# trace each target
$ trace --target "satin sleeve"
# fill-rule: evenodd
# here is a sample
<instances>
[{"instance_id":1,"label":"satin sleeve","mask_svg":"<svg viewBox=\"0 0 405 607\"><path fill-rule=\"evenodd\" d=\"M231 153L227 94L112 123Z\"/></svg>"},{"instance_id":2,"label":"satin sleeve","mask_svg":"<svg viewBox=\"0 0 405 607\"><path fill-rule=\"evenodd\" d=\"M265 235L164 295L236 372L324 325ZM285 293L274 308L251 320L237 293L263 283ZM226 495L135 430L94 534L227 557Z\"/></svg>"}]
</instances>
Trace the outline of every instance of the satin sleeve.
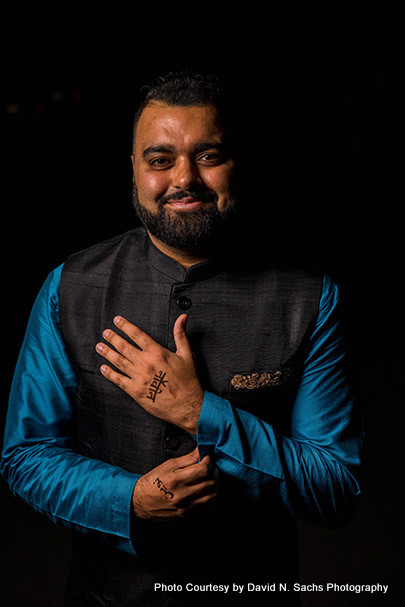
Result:
<instances>
[{"instance_id":1,"label":"satin sleeve","mask_svg":"<svg viewBox=\"0 0 405 607\"><path fill-rule=\"evenodd\" d=\"M77 379L62 338L59 325L59 288L62 265L49 274L37 297L32 310L13 378L6 423L1 463L1 472L13 493L19 496L36 510L45 514L53 521L85 534L91 534L129 553L135 554L131 539L131 503L134 486L139 477L120 468L76 454L72 448L73 420L73 406L77 385Z\"/></svg>"},{"instance_id":2,"label":"satin sleeve","mask_svg":"<svg viewBox=\"0 0 405 607\"><path fill-rule=\"evenodd\" d=\"M210 453L219 470L238 480L241 491L255 499L267 496L279 501L293 516L331 526L340 526L351 516L359 497L363 438L362 425L356 410L356 405L348 377L339 301L339 289L332 279L325 276L316 326L310 340L298 391L292 404L291 421L291 434L285 436L270 424L245 411L232 407L228 401L209 392L205 392L197 433L200 456Z\"/></svg>"}]
</instances>

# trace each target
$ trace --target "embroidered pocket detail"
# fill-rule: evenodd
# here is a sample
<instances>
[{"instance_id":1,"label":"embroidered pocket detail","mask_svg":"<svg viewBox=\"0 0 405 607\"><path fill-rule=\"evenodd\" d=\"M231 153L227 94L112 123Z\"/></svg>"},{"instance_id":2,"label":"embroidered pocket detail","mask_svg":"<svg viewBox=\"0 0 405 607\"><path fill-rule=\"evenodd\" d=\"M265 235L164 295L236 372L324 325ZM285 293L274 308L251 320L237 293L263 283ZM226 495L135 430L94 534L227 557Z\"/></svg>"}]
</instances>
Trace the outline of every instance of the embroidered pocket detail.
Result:
<instances>
[{"instance_id":1,"label":"embroidered pocket detail","mask_svg":"<svg viewBox=\"0 0 405 607\"><path fill-rule=\"evenodd\" d=\"M293 370L292 368L291 368L269 372L245 374L235 374L231 379L231 386L237 390L252 390L267 387L279 386L288 380Z\"/></svg>"}]
</instances>

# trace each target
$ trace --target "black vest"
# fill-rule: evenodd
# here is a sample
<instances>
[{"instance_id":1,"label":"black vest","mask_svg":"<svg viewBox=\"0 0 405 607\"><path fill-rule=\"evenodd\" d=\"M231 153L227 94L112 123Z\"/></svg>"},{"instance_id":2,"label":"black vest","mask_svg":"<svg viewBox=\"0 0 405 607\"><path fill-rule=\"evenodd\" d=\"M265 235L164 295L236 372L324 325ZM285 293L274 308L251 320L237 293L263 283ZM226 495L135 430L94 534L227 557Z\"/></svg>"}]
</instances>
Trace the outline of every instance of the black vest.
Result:
<instances>
[{"instance_id":1,"label":"black vest","mask_svg":"<svg viewBox=\"0 0 405 607\"><path fill-rule=\"evenodd\" d=\"M141 227L69 257L63 268L60 293L60 319L62 333L78 375L78 388L75 406L75 449L80 453L142 475L167 459L188 453L196 446L193 438L185 432L152 416L117 387L104 378L99 370L102 360L95 351L95 344L102 339L102 330L113 327L114 315L122 315L145 331L163 346L174 351L173 326L175 319L186 310L189 316L187 332L197 359L198 372L203 388L229 400L232 405L253 413L288 435L291 409L309 339L317 318L322 282L321 275L304 270L241 266L237 263L210 261L192 267L186 272L179 264L156 249ZM166 524L133 520L134 543L138 556L132 556L88 537L79 535L74 538L74 557L68 593L71 605L198 605L198 595L186 592L184 602L180 602L180 593L166 595L153 590L154 582L216 581L271 583L297 580L296 532L293 518L278 505L276 493L258 502L244 497L235 479L220 477L221 493L213 510L191 521ZM251 593L249 605L257 594ZM222 605L227 597L221 595Z\"/></svg>"}]
</instances>

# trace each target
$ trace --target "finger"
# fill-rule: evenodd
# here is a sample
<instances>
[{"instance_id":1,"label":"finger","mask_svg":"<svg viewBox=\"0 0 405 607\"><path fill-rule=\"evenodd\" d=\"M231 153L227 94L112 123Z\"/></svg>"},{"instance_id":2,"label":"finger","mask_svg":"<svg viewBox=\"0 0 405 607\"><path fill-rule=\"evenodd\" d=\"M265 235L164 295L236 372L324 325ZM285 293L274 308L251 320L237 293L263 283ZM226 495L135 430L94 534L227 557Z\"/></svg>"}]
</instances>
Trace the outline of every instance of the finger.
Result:
<instances>
[{"instance_id":1,"label":"finger","mask_svg":"<svg viewBox=\"0 0 405 607\"><path fill-rule=\"evenodd\" d=\"M212 481L212 483L207 483L201 484L191 487L183 487L180 495L175 502L177 506L183 506L194 503L202 498L211 499L219 494L218 487L216 483Z\"/></svg>"},{"instance_id":2,"label":"finger","mask_svg":"<svg viewBox=\"0 0 405 607\"><path fill-rule=\"evenodd\" d=\"M177 470L176 473L177 479L186 485L194 485L205 481L213 478L210 462L209 456L207 456L202 460L183 468Z\"/></svg>"},{"instance_id":3,"label":"finger","mask_svg":"<svg viewBox=\"0 0 405 607\"><path fill-rule=\"evenodd\" d=\"M149 335L136 326L131 323L126 319L117 315L114 319L114 324L128 336L135 343L143 350L153 345L159 345L156 341L152 339Z\"/></svg>"},{"instance_id":4,"label":"finger","mask_svg":"<svg viewBox=\"0 0 405 607\"><path fill-rule=\"evenodd\" d=\"M129 394L131 388L132 380L121 373L116 372L107 365L102 365L100 368L100 372L110 381Z\"/></svg>"},{"instance_id":5,"label":"finger","mask_svg":"<svg viewBox=\"0 0 405 607\"><path fill-rule=\"evenodd\" d=\"M96 351L104 358L109 362L113 364L116 368L123 372L127 375L132 378L133 376L134 367L130 360L129 360L114 350L113 350L101 342L96 345Z\"/></svg>"},{"instance_id":6,"label":"finger","mask_svg":"<svg viewBox=\"0 0 405 607\"><path fill-rule=\"evenodd\" d=\"M174 459L175 465L175 469L178 470L188 467L199 462L199 452L197 446L194 450L187 454Z\"/></svg>"},{"instance_id":7,"label":"finger","mask_svg":"<svg viewBox=\"0 0 405 607\"><path fill-rule=\"evenodd\" d=\"M202 487L197 491L179 500L176 506L184 509L188 511L204 504L206 504L214 500L219 494L218 486L214 485L212 487L207 485L207 486Z\"/></svg>"},{"instance_id":8,"label":"finger","mask_svg":"<svg viewBox=\"0 0 405 607\"><path fill-rule=\"evenodd\" d=\"M187 314L181 314L176 320L174 324L173 330L173 334L176 347L176 353L180 356L185 357L192 358L192 350L187 336L186 329L186 325L188 317Z\"/></svg>"},{"instance_id":9,"label":"finger","mask_svg":"<svg viewBox=\"0 0 405 607\"><path fill-rule=\"evenodd\" d=\"M106 329L108 330L103 331L103 335L104 339L112 345L119 354L132 362L134 362L139 352L138 348L137 348L131 344L125 339L120 336L112 330ZM100 349L100 355L102 352Z\"/></svg>"}]
</instances>

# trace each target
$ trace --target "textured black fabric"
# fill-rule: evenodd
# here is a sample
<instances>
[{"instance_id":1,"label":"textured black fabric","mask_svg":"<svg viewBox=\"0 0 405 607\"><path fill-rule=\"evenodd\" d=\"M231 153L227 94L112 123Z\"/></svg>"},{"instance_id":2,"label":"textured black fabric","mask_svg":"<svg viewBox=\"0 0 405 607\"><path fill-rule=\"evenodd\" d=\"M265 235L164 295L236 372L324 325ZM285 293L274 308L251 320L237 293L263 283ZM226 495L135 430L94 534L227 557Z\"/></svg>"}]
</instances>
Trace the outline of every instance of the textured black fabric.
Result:
<instances>
[{"instance_id":1,"label":"textured black fabric","mask_svg":"<svg viewBox=\"0 0 405 607\"><path fill-rule=\"evenodd\" d=\"M273 424L282 432L288 434L290 413L307 342L316 321L322 285L321 276L306 270L240 266L236 261L208 261L186 270L154 247L142 227L71 256L63 267L60 295L61 330L77 372L79 382L75 408L76 450L84 455L116 465L135 473L144 474L167 459L188 453L196 446L193 438L185 432L153 417L98 372L101 361L94 348L105 328L113 328L113 316L121 315L140 327L163 346L174 351L173 324L183 310L186 297L188 318L187 332L197 360L198 371L203 388L229 400L232 405L246 410ZM87 595L86 605L166 605L162 594L150 592L154 582L162 582L163 578L193 580L198 574L208 581L263 582L297 580L297 553L294 521L269 498L258 503L240 496L237 479L221 477L222 492L212 512L192 521L167 524L154 524L136 520L134 526L134 542L138 557L132 556L83 536L76 538L69 593ZM282 382L257 389L236 389L232 380L236 376L281 371ZM181 600L175 593L170 600ZM198 604L194 593L192 605ZM253 604L253 592L248 603Z\"/></svg>"}]
</instances>

